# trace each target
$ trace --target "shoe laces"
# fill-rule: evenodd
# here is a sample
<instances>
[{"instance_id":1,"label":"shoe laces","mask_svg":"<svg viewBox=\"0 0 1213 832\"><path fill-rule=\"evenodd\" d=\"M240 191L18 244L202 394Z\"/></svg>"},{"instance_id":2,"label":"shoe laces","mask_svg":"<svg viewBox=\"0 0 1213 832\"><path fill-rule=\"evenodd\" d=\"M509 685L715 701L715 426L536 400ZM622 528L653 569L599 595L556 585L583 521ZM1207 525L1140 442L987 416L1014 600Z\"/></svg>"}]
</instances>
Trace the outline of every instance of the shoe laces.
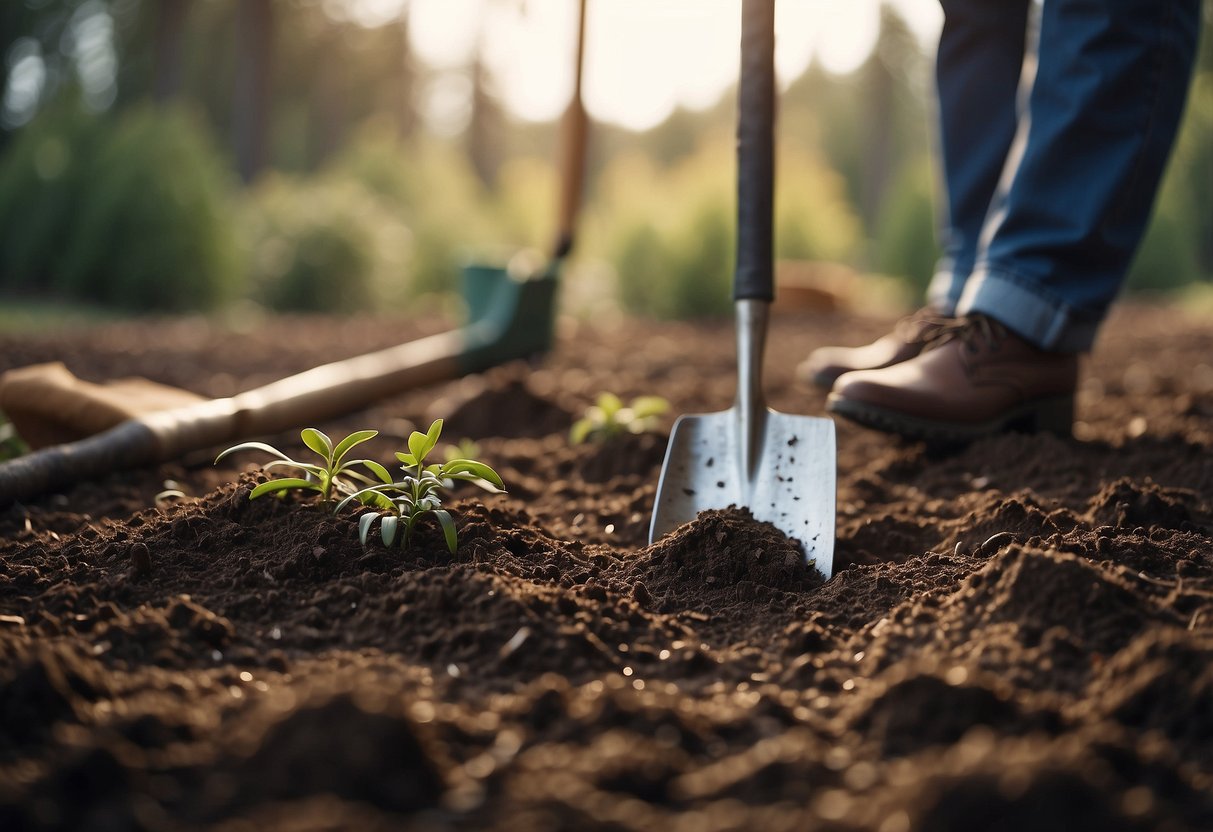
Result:
<instances>
[{"instance_id":1,"label":"shoe laces","mask_svg":"<svg viewBox=\"0 0 1213 832\"><path fill-rule=\"evenodd\" d=\"M949 319L941 323L934 333L927 341L926 349L934 349L954 340L960 341L968 353L975 353L984 348L996 352L1008 336L1008 330L1003 324L985 315L974 314L962 317Z\"/></svg>"},{"instance_id":2,"label":"shoe laces","mask_svg":"<svg viewBox=\"0 0 1213 832\"><path fill-rule=\"evenodd\" d=\"M906 344L929 344L937 335L941 329L952 323L956 320L938 312L931 307L926 307L911 315L901 319L894 325L894 333Z\"/></svg>"}]
</instances>

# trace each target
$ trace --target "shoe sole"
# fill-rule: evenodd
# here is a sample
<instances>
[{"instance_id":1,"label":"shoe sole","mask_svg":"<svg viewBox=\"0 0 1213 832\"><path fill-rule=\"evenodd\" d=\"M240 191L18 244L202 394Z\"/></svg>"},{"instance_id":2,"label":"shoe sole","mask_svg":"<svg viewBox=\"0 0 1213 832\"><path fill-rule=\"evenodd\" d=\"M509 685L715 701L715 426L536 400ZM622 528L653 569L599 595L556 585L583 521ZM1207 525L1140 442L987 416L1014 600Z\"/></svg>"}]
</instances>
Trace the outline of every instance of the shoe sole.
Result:
<instances>
[{"instance_id":1,"label":"shoe sole","mask_svg":"<svg viewBox=\"0 0 1213 832\"><path fill-rule=\"evenodd\" d=\"M967 443L982 437L1005 432L1047 432L1066 437L1072 436L1074 404L1073 396L1050 397L1029 402L995 419L980 423L958 423L914 417L888 409L844 398L832 393L827 400L826 409L867 427L931 443Z\"/></svg>"}]
</instances>

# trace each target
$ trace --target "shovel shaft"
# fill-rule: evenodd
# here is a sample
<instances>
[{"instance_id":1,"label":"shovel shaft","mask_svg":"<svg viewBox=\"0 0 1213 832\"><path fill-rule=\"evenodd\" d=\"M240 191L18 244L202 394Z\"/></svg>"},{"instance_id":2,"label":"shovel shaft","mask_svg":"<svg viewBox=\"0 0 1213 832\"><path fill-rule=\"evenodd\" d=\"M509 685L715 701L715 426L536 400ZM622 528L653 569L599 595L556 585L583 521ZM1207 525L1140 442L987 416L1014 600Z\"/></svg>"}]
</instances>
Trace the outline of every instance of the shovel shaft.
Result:
<instances>
[{"instance_id":1,"label":"shovel shaft","mask_svg":"<svg viewBox=\"0 0 1213 832\"><path fill-rule=\"evenodd\" d=\"M738 371L738 389L735 409L738 421L738 435L742 481L751 484L758 474L758 464L761 459L767 412L762 386L762 374L770 303L762 300L740 300L735 303Z\"/></svg>"},{"instance_id":2,"label":"shovel shaft","mask_svg":"<svg viewBox=\"0 0 1213 832\"><path fill-rule=\"evenodd\" d=\"M738 226L737 259L734 288L734 300L773 300L773 250L774 140L775 98L774 45L774 0L744 0L743 9L739 95L738 152Z\"/></svg>"}]
</instances>

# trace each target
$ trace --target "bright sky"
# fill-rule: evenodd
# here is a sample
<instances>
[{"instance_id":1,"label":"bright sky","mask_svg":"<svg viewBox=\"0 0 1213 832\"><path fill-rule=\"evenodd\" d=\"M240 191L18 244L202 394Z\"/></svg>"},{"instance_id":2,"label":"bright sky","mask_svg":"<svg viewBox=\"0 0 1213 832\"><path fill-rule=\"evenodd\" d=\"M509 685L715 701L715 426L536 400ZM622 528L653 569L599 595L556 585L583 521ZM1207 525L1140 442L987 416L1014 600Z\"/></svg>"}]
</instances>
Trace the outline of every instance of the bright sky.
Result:
<instances>
[{"instance_id":1,"label":"bright sky","mask_svg":"<svg viewBox=\"0 0 1213 832\"><path fill-rule=\"evenodd\" d=\"M741 0L589 0L584 96L591 117L642 130L662 122L677 105L700 109L715 102L737 74ZM419 58L436 69L452 71L450 77L439 79L427 97L427 112L435 121L456 121L466 106L467 80L456 74L468 66L479 38L483 40L483 54L505 106L520 118L548 120L562 112L571 90L577 0L327 0L367 26L385 22L410 5L411 42ZM829 72L846 73L864 62L875 40L879 23L879 0L781 0L776 3L777 69L785 84L799 75L815 57ZM942 17L937 0L888 0L928 46L937 36Z\"/></svg>"}]
</instances>

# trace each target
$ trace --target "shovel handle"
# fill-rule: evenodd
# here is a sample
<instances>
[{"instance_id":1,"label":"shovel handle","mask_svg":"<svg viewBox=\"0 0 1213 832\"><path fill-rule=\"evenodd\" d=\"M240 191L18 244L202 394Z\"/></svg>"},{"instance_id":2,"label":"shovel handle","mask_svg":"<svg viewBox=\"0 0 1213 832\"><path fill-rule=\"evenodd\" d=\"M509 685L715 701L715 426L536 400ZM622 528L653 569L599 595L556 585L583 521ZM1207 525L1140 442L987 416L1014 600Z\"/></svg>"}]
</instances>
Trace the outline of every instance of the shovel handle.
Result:
<instances>
[{"instance_id":1,"label":"shovel handle","mask_svg":"<svg viewBox=\"0 0 1213 832\"><path fill-rule=\"evenodd\" d=\"M3 463L0 467L0 508L17 499L23 499L75 483L98 478L113 471L153 463L156 459L159 447L157 438L151 429L137 420L129 420L100 434L73 442L49 447Z\"/></svg>"},{"instance_id":2,"label":"shovel handle","mask_svg":"<svg viewBox=\"0 0 1213 832\"><path fill-rule=\"evenodd\" d=\"M554 253L556 259L563 259L573 247L577 214L581 203L585 172L585 160L588 130L588 118L581 95L585 37L586 14L586 0L579 0L578 24L573 91L571 99L562 119L561 130L561 144L560 187L558 211L558 230Z\"/></svg>"},{"instance_id":3,"label":"shovel handle","mask_svg":"<svg viewBox=\"0 0 1213 832\"><path fill-rule=\"evenodd\" d=\"M741 58L738 109L738 225L737 258L734 287L734 299L772 301L774 297L773 276L773 234L775 83L774 58L774 0L744 0L742 14Z\"/></svg>"}]
</instances>

